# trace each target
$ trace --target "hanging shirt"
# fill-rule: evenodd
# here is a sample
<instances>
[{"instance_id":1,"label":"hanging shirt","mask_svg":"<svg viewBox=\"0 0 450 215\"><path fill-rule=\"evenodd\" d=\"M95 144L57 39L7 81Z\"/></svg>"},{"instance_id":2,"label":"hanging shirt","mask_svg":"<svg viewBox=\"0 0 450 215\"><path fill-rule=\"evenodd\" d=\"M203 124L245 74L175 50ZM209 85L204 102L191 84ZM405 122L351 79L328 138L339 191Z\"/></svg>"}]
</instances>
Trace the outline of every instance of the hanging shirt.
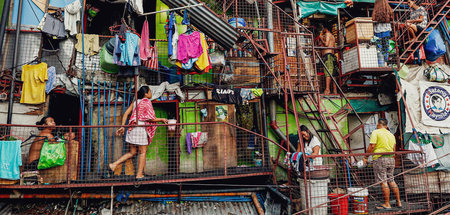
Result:
<instances>
[{"instance_id":1,"label":"hanging shirt","mask_svg":"<svg viewBox=\"0 0 450 215\"><path fill-rule=\"evenodd\" d=\"M21 79L23 82L22 93L20 102L28 104L40 104L45 102L45 82L48 78L47 73L47 63L41 63L34 65L24 65L22 68L22 72Z\"/></svg>"},{"instance_id":2,"label":"hanging shirt","mask_svg":"<svg viewBox=\"0 0 450 215\"><path fill-rule=\"evenodd\" d=\"M204 34L201 33L200 36L201 43L203 52L196 62L195 63L196 68L202 71L203 71L207 69L209 70L204 72L209 72L210 64L210 60L208 52L208 45L205 38Z\"/></svg>"},{"instance_id":3,"label":"hanging shirt","mask_svg":"<svg viewBox=\"0 0 450 215\"><path fill-rule=\"evenodd\" d=\"M181 34L179 37L178 42L177 55L177 59L182 62L180 63L185 63L191 58L197 58L201 56L203 52L203 49L201 43L201 37L199 32L196 31L189 35L185 34Z\"/></svg>"},{"instance_id":4,"label":"hanging shirt","mask_svg":"<svg viewBox=\"0 0 450 215\"><path fill-rule=\"evenodd\" d=\"M144 60L148 60L151 56L150 46L149 35L149 30L148 25L149 25L147 20L145 20L142 28L141 37L141 44L139 48L140 59L146 61Z\"/></svg>"},{"instance_id":5,"label":"hanging shirt","mask_svg":"<svg viewBox=\"0 0 450 215\"><path fill-rule=\"evenodd\" d=\"M213 89L212 96L213 100L214 100L218 102L230 104L241 104L242 100L241 94L241 90L240 88L236 88L232 89L224 87L217 87Z\"/></svg>"},{"instance_id":6,"label":"hanging shirt","mask_svg":"<svg viewBox=\"0 0 450 215\"><path fill-rule=\"evenodd\" d=\"M51 90L55 88L55 86L54 84L56 80L56 72L55 67L52 66L47 69L47 75L48 79L45 84L45 91L47 94L51 92Z\"/></svg>"},{"instance_id":7,"label":"hanging shirt","mask_svg":"<svg viewBox=\"0 0 450 215\"><path fill-rule=\"evenodd\" d=\"M81 20L81 1L79 0L75 0L75 1L68 5L64 7L64 22L65 30L70 32L70 35L74 35L78 33L77 28L77 22Z\"/></svg>"},{"instance_id":8,"label":"hanging shirt","mask_svg":"<svg viewBox=\"0 0 450 215\"><path fill-rule=\"evenodd\" d=\"M22 141L18 140L14 141L0 141L0 178L4 179L15 180L20 179L20 172L19 168L22 164L21 149L21 145Z\"/></svg>"},{"instance_id":9,"label":"hanging shirt","mask_svg":"<svg viewBox=\"0 0 450 215\"><path fill-rule=\"evenodd\" d=\"M131 66L140 66L139 47L140 39L138 35L134 34L129 31L127 32L126 33L126 38L125 42L126 43L120 44L122 48L122 53L120 57L120 61L126 65Z\"/></svg>"}]
</instances>

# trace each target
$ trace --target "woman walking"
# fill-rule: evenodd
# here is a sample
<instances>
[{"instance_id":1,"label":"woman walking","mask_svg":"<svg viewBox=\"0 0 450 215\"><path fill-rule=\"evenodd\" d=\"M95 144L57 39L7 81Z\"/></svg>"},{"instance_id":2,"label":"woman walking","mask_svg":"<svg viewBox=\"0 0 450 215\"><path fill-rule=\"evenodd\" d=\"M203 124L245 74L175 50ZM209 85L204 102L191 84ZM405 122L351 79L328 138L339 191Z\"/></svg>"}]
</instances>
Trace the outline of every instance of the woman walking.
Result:
<instances>
[{"instance_id":1,"label":"woman walking","mask_svg":"<svg viewBox=\"0 0 450 215\"><path fill-rule=\"evenodd\" d=\"M138 100L130 105L130 106L126 111L122 119L122 125L125 125L127 119L130 113L132 113L129 121L129 125L146 125L146 127L129 127L127 131L126 142L130 144L130 151L122 156L116 161L109 164L111 171L114 171L118 165L131 158L137 154L137 147L139 147L138 168L136 178L140 179L144 177L144 167L145 169L147 147L151 142L155 134L157 126L148 126L160 122L167 124L167 119L161 118L156 118L154 110L151 102L152 94L148 86L142 86L137 93ZM122 127L117 130L116 135L122 135L125 133L125 128Z\"/></svg>"}]
</instances>

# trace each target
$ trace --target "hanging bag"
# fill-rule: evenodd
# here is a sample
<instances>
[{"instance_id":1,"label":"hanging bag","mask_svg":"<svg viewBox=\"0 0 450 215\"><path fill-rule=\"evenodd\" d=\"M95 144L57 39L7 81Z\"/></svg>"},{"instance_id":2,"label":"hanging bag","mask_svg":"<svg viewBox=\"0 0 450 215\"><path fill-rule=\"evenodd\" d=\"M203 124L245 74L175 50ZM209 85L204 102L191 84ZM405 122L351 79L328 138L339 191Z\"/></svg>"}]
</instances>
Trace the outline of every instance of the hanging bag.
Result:
<instances>
[{"instance_id":1,"label":"hanging bag","mask_svg":"<svg viewBox=\"0 0 450 215\"><path fill-rule=\"evenodd\" d=\"M151 46L150 49L150 56L148 60L146 60L142 61L142 65L147 68L151 70L158 70L158 56L156 42L155 42L154 46Z\"/></svg>"},{"instance_id":2,"label":"hanging bag","mask_svg":"<svg viewBox=\"0 0 450 215\"><path fill-rule=\"evenodd\" d=\"M63 140L56 143L49 143L48 140L45 140L41 150L40 155L39 162L37 168L39 170L46 169L57 166L63 166L66 159L65 142L64 140Z\"/></svg>"}]
</instances>

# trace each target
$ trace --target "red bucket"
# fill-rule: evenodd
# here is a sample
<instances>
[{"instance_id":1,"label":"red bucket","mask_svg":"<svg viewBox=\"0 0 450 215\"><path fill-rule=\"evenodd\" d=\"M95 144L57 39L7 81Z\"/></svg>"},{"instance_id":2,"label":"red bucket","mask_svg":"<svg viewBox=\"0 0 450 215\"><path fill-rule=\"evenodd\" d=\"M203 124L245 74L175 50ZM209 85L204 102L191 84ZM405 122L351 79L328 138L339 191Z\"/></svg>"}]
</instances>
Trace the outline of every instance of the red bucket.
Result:
<instances>
[{"instance_id":1,"label":"red bucket","mask_svg":"<svg viewBox=\"0 0 450 215\"><path fill-rule=\"evenodd\" d=\"M337 215L347 215L348 213L348 197L344 197L339 199L336 198L338 198L345 195L346 194L338 194L332 193L328 195L328 196L330 200L331 210L332 210L332 214Z\"/></svg>"}]
</instances>

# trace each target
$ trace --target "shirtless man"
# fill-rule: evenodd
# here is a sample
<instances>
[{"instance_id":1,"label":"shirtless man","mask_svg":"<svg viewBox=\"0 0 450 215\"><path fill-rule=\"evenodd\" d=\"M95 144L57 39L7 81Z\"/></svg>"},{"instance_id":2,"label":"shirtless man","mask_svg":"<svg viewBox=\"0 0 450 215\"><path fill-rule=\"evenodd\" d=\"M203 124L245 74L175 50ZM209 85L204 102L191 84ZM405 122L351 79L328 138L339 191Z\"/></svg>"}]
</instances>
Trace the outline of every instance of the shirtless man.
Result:
<instances>
[{"instance_id":1,"label":"shirtless man","mask_svg":"<svg viewBox=\"0 0 450 215\"><path fill-rule=\"evenodd\" d=\"M42 125L47 126L39 129L42 129L38 135L40 137L36 137L33 141L30 148L28 158L26 169L31 171L36 170L37 170L37 166L39 162L40 154L40 153L46 136L49 140L55 137L51 134L54 129L55 124L56 125L54 120L52 117L46 116L47 117L43 117L40 121L35 124L38 125Z\"/></svg>"},{"instance_id":2,"label":"shirtless man","mask_svg":"<svg viewBox=\"0 0 450 215\"><path fill-rule=\"evenodd\" d=\"M333 77L335 77L339 75L339 68L336 56L334 54L334 50L332 49L326 49L322 50L322 55L325 65L329 72L325 71L324 71L326 79L326 84L324 92L324 94L330 94L331 77L330 72ZM324 26L322 31L320 35L319 36L321 46L325 47L334 48L336 47L335 39L333 35L332 35L330 31L330 27L326 26ZM333 84L333 94L337 94L337 88L335 84Z\"/></svg>"}]
</instances>

